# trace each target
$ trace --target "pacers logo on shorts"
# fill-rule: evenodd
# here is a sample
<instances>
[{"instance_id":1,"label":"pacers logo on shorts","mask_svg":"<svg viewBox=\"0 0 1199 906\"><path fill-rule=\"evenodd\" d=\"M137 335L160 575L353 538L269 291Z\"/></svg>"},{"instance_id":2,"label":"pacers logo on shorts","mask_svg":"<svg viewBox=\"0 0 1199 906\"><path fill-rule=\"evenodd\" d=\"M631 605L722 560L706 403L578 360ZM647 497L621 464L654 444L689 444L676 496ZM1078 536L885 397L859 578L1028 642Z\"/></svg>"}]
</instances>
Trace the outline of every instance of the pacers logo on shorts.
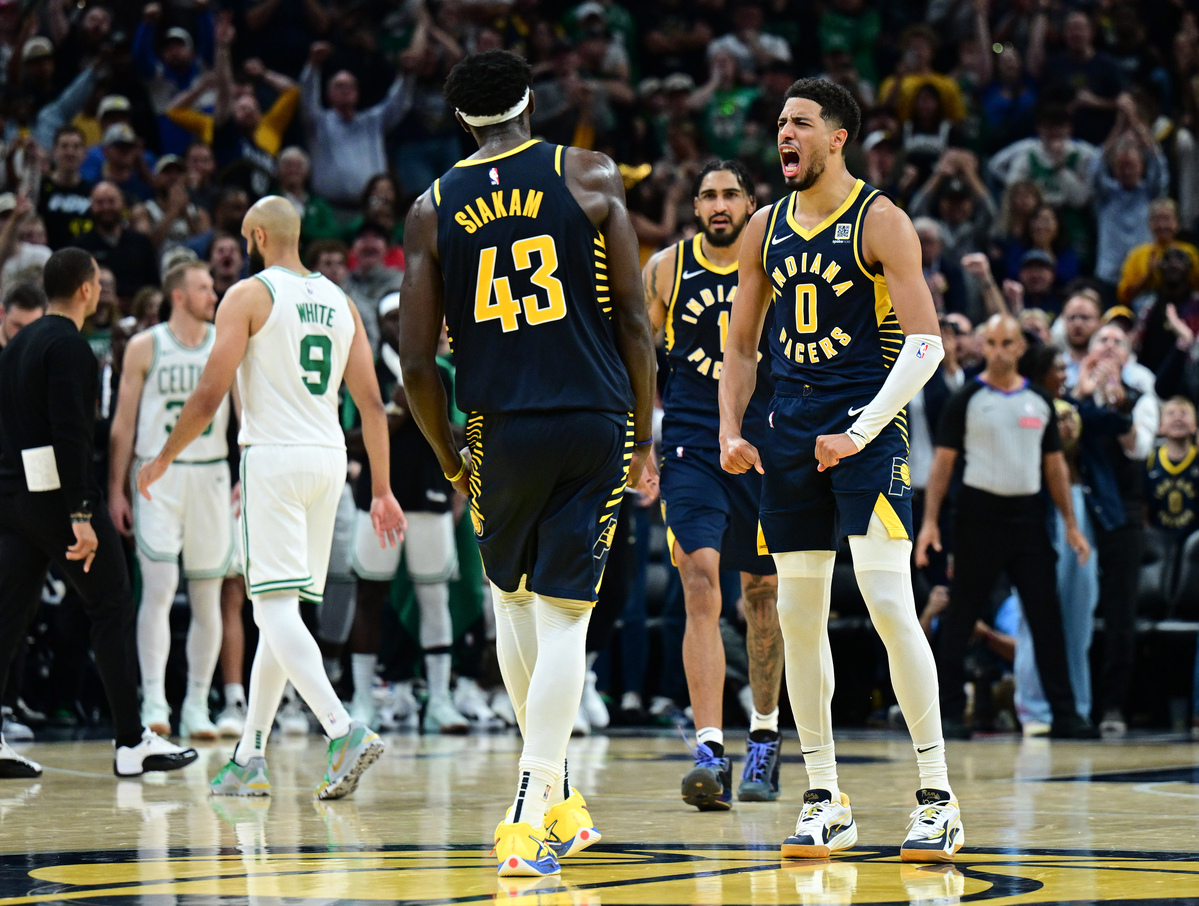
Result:
<instances>
[{"instance_id":1,"label":"pacers logo on shorts","mask_svg":"<svg viewBox=\"0 0 1199 906\"><path fill-rule=\"evenodd\" d=\"M892 473L888 496L903 498L911 493L910 470L906 457L893 457Z\"/></svg>"},{"instance_id":2,"label":"pacers logo on shorts","mask_svg":"<svg viewBox=\"0 0 1199 906\"><path fill-rule=\"evenodd\" d=\"M617 515L612 515L608 520L598 539L593 547L593 557L597 560L602 560L606 555L612 543L617 525Z\"/></svg>"}]
</instances>

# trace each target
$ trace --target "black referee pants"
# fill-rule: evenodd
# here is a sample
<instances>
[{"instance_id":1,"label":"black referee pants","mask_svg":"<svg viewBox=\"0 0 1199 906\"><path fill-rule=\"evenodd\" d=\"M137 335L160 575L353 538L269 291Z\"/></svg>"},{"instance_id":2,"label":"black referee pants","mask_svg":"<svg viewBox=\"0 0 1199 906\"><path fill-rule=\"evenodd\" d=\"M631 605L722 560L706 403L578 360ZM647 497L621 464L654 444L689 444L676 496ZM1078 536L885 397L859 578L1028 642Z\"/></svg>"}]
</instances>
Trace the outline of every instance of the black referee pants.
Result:
<instances>
[{"instance_id":1,"label":"black referee pants","mask_svg":"<svg viewBox=\"0 0 1199 906\"><path fill-rule=\"evenodd\" d=\"M963 486L959 501L954 543L954 567L950 605L942 615L939 632L938 661L942 714L947 721L962 721L965 705L965 654L977 620L986 613L999 575L1006 572L1016 587L1033 640L1039 675L1055 721L1074 718L1075 704L1068 673L1060 604L1057 592L1056 554L1047 530L1045 508L1040 498L1001 498Z\"/></svg>"},{"instance_id":2,"label":"black referee pants","mask_svg":"<svg viewBox=\"0 0 1199 906\"><path fill-rule=\"evenodd\" d=\"M136 745L142 732L138 700L135 611L122 542L105 508L100 506L91 521L99 543L90 571L83 572L83 561L67 561L66 549L75 543L66 501L60 492L32 492L0 493L0 700L10 667L39 603L47 569L52 562L80 596L92 624L91 639L96 662L110 706L117 745Z\"/></svg>"}]
</instances>

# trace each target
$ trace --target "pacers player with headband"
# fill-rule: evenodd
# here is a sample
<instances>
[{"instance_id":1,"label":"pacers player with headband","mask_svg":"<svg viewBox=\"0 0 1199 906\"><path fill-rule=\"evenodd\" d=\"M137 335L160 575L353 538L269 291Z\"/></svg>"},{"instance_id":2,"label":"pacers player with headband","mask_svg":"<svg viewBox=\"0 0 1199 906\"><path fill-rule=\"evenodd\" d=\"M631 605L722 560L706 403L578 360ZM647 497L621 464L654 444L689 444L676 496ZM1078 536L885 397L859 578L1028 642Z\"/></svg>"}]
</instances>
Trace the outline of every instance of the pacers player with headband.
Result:
<instances>
[{"instance_id":1,"label":"pacers player with headband","mask_svg":"<svg viewBox=\"0 0 1199 906\"><path fill-rule=\"evenodd\" d=\"M451 483L470 496L471 515L495 602L498 661L524 738L514 803L494 834L498 874L540 876L558 873L559 859L599 841L583 798L570 787L564 757L584 686L586 637L626 484L636 484L650 457L654 385L653 346L639 278L636 241L618 168L606 155L536 141L530 137L531 69L523 59L507 51L489 51L460 60L446 79L445 96L480 148L436 181L413 205L405 229L407 269L400 307L400 355L410 409ZM460 453L451 430L436 354L444 320L455 352L457 406L468 414L469 453Z\"/></svg>"},{"instance_id":2,"label":"pacers player with headband","mask_svg":"<svg viewBox=\"0 0 1199 906\"><path fill-rule=\"evenodd\" d=\"M270 790L264 748L286 684L290 680L329 736L327 771L316 793L320 799L341 798L354 790L364 769L382 754L383 743L369 727L350 719L325 674L319 648L300 616L299 598L319 604L323 594L337 509L345 485L346 449L338 416L337 395L343 379L362 416L363 436L372 471L371 517L380 544L399 542L405 517L391 492L388 430L369 343L356 308L333 282L304 268L298 253L300 222L292 204L279 196L266 196L251 207L242 224L254 276L231 287L216 314L216 338L206 366L159 455L139 470L138 487L144 497L173 461L206 428L237 376L241 406L242 531L246 579L260 638L252 670L246 725L232 758L209 786L220 795L267 795Z\"/></svg>"},{"instance_id":3,"label":"pacers player with headband","mask_svg":"<svg viewBox=\"0 0 1199 906\"><path fill-rule=\"evenodd\" d=\"M810 783L794 834L782 844L783 857L820 858L855 845L857 834L848 796L839 790L831 725L833 665L827 630L834 559L840 537L848 536L859 587L888 655L892 682L916 749L920 778L916 809L900 854L905 861L949 862L965 840L959 810L947 777L934 656L917 620L909 569L913 534L905 406L931 376L943 356L936 312L922 273L919 241L908 217L883 194L847 173L842 151L860 130L860 109L846 89L824 79L803 79L790 86L777 124L782 172L792 192L751 219L743 242L720 389L722 467L735 474L754 469L763 474L759 541L779 567L778 613L785 644L786 678ZM746 441L741 425L755 385L758 345L771 299L776 307L768 336L776 385L761 449Z\"/></svg>"}]
</instances>

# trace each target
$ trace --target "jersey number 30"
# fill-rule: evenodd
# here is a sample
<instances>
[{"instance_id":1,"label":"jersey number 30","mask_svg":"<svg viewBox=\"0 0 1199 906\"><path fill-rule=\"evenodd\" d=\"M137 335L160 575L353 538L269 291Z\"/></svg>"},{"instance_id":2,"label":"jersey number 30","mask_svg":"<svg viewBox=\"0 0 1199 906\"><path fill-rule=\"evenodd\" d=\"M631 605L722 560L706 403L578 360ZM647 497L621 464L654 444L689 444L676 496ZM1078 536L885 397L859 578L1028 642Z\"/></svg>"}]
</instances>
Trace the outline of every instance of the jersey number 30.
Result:
<instances>
[{"instance_id":1,"label":"jersey number 30","mask_svg":"<svg viewBox=\"0 0 1199 906\"><path fill-rule=\"evenodd\" d=\"M558 266L558 257L553 237L547 234L515 241L511 250L515 270L525 270L533 267L532 254L537 253L541 262L530 278L533 285L546 292L547 300L532 293L518 301L513 298L508 277L494 277L498 249L494 247L483 249L480 256L475 299L475 318L477 323L498 319L505 333L519 329L518 315L523 307L525 320L532 326L562 319L567 313L562 283L554 275Z\"/></svg>"},{"instance_id":2,"label":"jersey number 30","mask_svg":"<svg viewBox=\"0 0 1199 906\"><path fill-rule=\"evenodd\" d=\"M299 360L304 373L303 380L308 391L315 396L324 395L328 389L332 367L332 341L330 337L318 334L311 334L304 337L299 343Z\"/></svg>"}]
</instances>

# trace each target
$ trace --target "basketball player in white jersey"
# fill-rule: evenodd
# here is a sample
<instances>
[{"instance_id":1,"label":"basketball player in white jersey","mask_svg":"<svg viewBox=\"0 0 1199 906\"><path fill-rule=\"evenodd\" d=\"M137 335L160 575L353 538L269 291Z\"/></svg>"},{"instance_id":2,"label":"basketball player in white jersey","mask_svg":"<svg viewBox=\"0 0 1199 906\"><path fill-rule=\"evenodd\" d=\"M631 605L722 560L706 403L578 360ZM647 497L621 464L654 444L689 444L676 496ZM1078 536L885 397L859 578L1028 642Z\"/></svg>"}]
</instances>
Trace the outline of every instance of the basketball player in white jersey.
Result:
<instances>
[{"instance_id":1,"label":"basketball player in white jersey","mask_svg":"<svg viewBox=\"0 0 1199 906\"><path fill-rule=\"evenodd\" d=\"M220 591L232 554L227 433L230 399L222 398L210 423L181 453L164 475L153 501L131 501L126 491L133 456L143 463L158 455L173 429L175 421L203 371L216 336L212 321L218 301L206 263L190 260L171 269L164 278L163 292L171 305L170 319L130 339L126 351L110 444L109 507L114 524L125 534L133 531L142 578L142 593L137 622L138 654L143 685L142 722L160 735L170 735L170 712L165 693L165 676L170 646L169 613L179 580L179 557L182 552L192 616L187 640L188 684L180 719L180 734L201 740L218 738L208 710L208 695L221 644Z\"/></svg>"},{"instance_id":2,"label":"basketball player in white jersey","mask_svg":"<svg viewBox=\"0 0 1199 906\"><path fill-rule=\"evenodd\" d=\"M391 492L388 430L369 343L356 308L336 285L318 273L307 273L298 254L300 219L288 200L268 195L249 209L242 226L255 276L232 286L217 312L215 345L203 373L161 453L139 471L139 491L146 497L171 463L205 429L237 375L241 403L241 525L247 585L261 637L252 670L246 727L230 761L209 785L215 795L269 795L265 746L285 685L290 680L329 736L327 771L315 794L322 799L340 798L355 790L362 772L382 754L383 743L369 727L350 719L324 672L319 648L300 616L300 598L319 603L323 595L336 513L346 477L346 454L336 398L343 379L362 416L364 441L373 475L371 517L380 545L398 544L405 526L403 512Z\"/></svg>"}]
</instances>

